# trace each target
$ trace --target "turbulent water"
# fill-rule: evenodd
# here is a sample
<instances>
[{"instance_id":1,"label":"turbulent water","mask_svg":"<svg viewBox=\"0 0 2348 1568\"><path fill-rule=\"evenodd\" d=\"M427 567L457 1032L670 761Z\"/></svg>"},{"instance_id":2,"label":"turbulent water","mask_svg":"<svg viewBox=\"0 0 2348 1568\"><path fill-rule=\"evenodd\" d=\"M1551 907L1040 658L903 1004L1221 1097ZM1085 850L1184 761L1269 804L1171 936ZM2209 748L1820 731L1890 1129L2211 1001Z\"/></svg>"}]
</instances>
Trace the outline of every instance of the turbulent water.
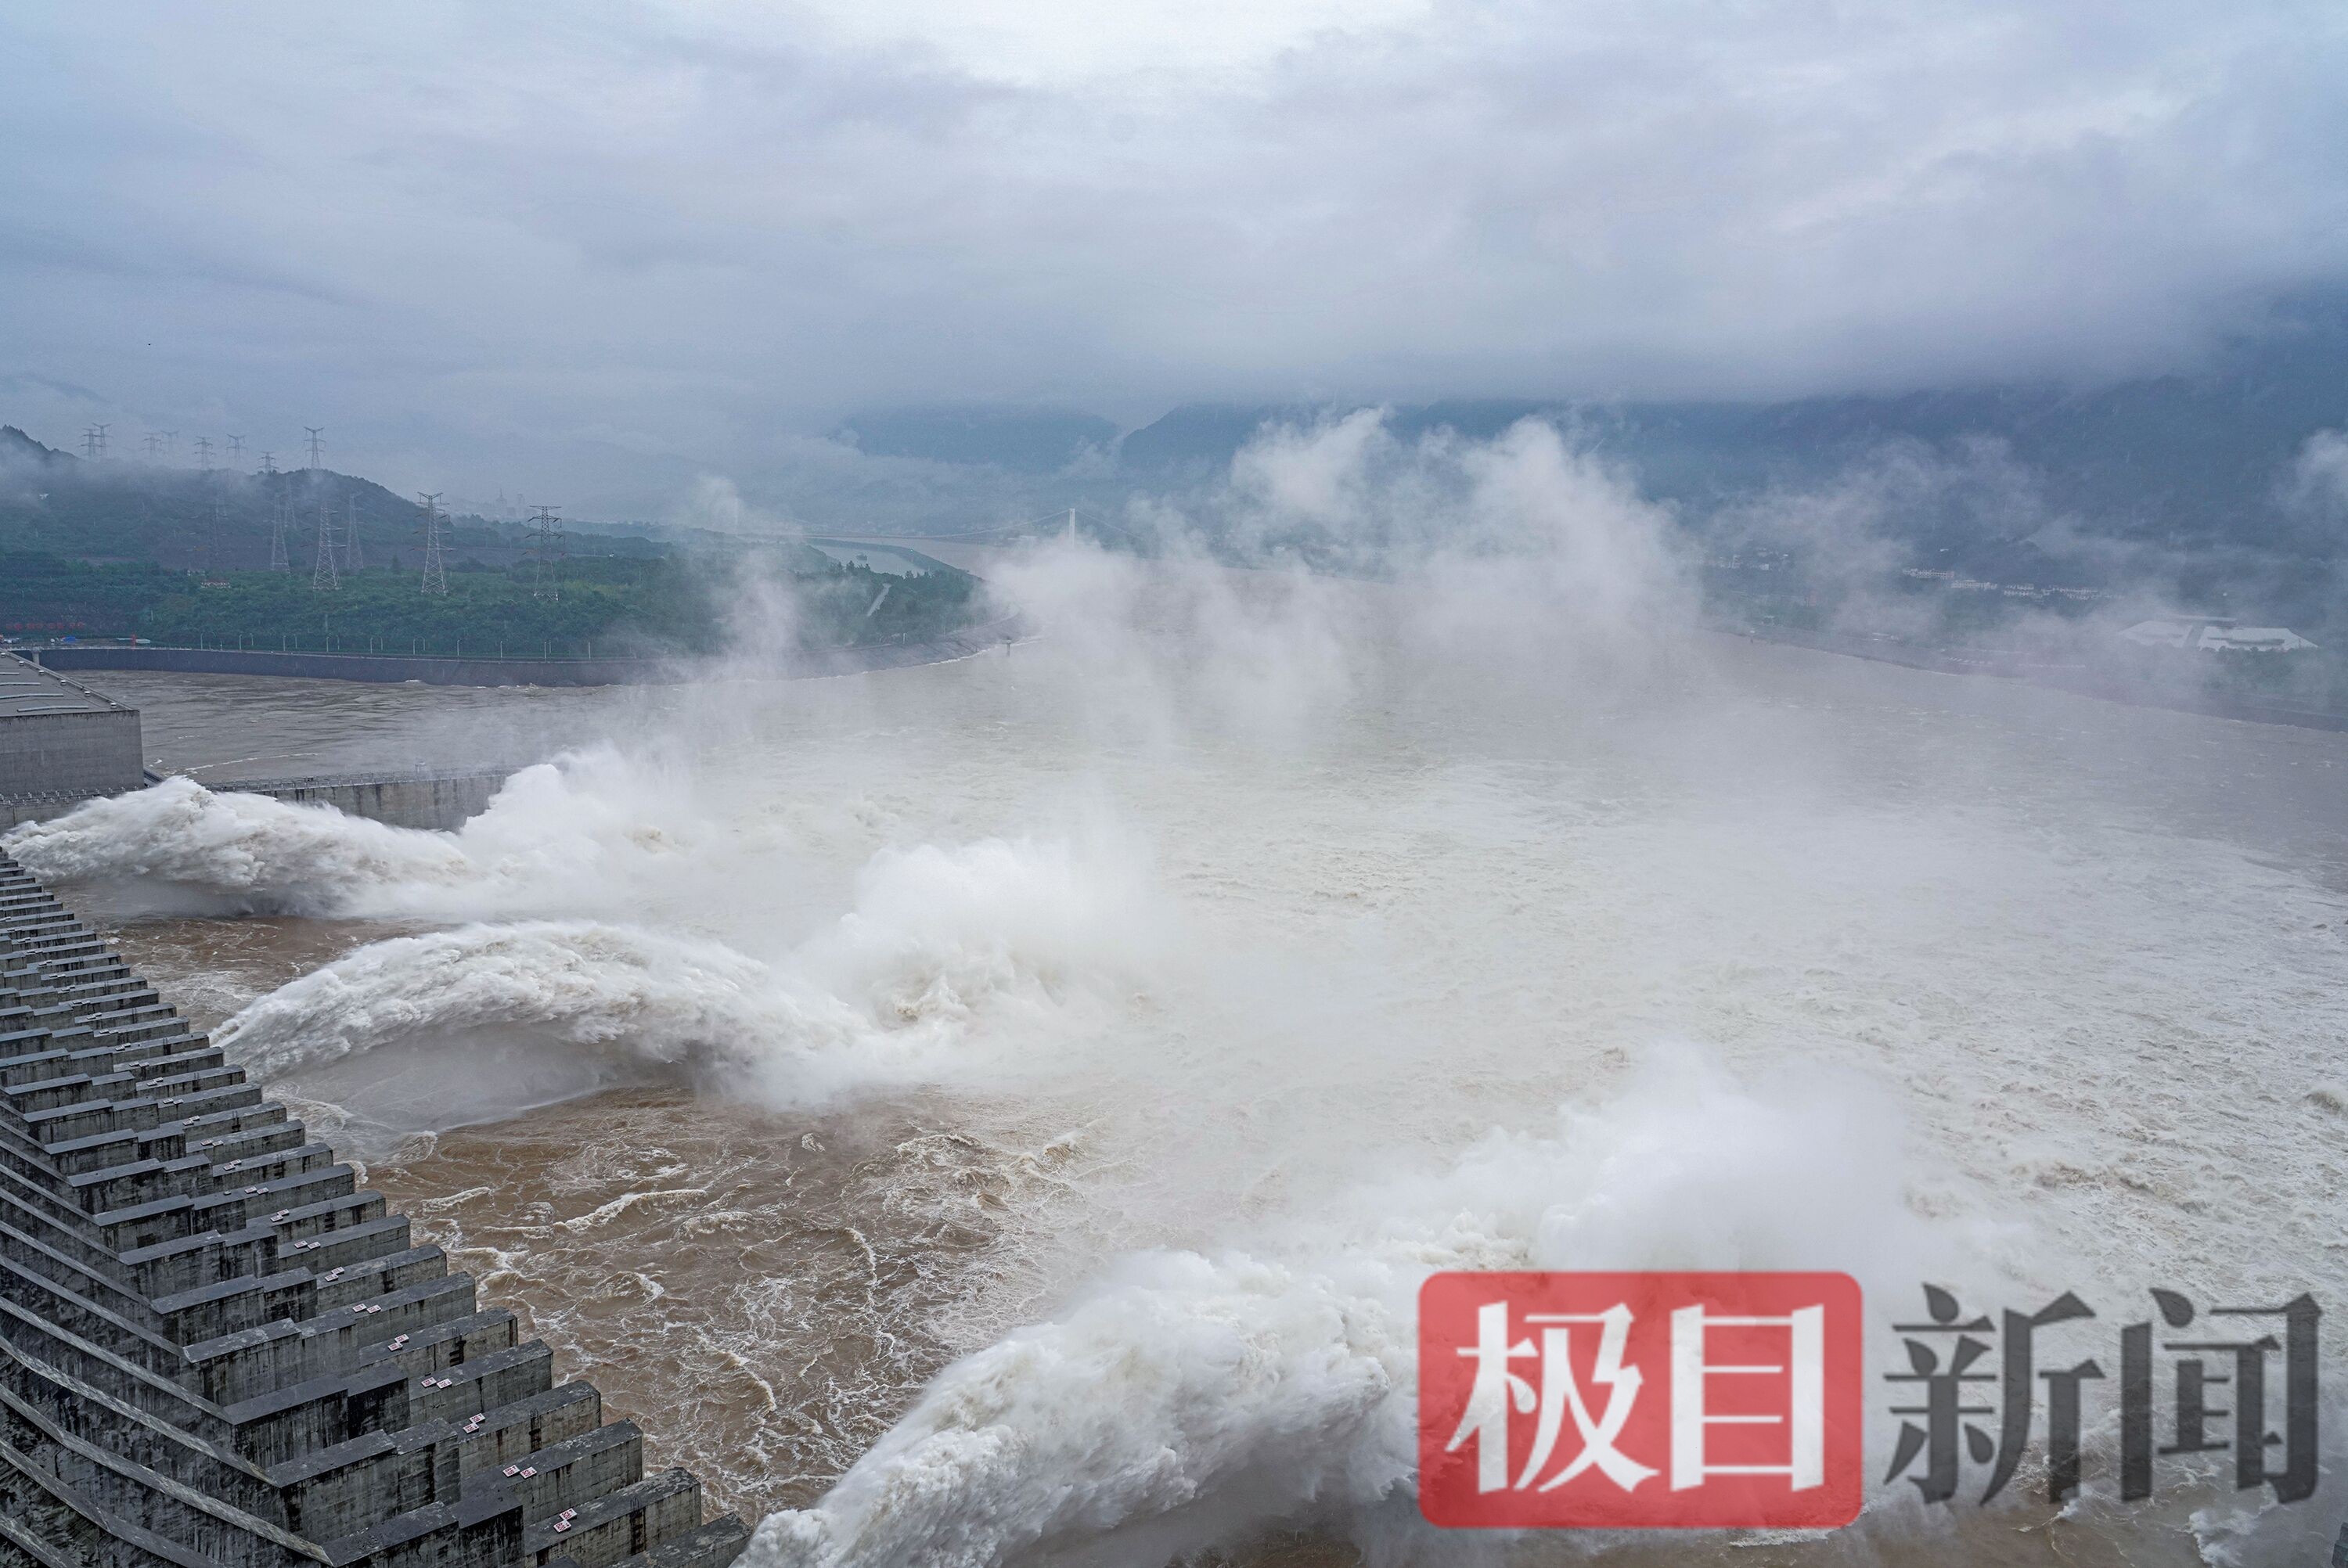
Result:
<instances>
[{"instance_id":1,"label":"turbulent water","mask_svg":"<svg viewBox=\"0 0 2348 1568\"><path fill-rule=\"evenodd\" d=\"M115 919L132 958L372 1170L369 1177L728 1505L765 1515L756 1563L1153 1563L1203 1547L1272 1562L1411 1561L2268 1563L2310 1553L2338 1526L2339 1495L2285 1510L2179 1481L2151 1505L1923 1509L1879 1487L1859 1528L1823 1541L1439 1536L1415 1518L1412 1302L1441 1266L1836 1268L1858 1275L1884 1321L1936 1279L1993 1311L2075 1290L2112 1322L2140 1317L2154 1285L2227 1301L2311 1292L2337 1310L2348 1286L2348 737L2172 714L1725 640L1663 638L1634 657L1527 622L1416 614L1388 589L1062 562L1056 636L1003 655L846 681L560 693L448 693L190 677L107 677L147 713L151 751L178 767L368 748L380 764L478 760L489 737L542 759L461 833L423 835L177 784L18 835L13 853Z\"/></svg>"}]
</instances>

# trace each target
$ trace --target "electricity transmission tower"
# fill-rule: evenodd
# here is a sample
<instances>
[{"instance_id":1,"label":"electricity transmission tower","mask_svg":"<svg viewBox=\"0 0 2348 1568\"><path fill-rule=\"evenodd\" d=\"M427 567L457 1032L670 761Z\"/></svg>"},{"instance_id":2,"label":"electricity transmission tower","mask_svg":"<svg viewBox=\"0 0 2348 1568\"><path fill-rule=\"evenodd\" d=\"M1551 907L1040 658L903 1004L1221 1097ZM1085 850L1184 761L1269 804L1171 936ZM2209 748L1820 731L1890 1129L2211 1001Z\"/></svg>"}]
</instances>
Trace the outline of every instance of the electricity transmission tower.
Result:
<instances>
[{"instance_id":1,"label":"electricity transmission tower","mask_svg":"<svg viewBox=\"0 0 2348 1568\"><path fill-rule=\"evenodd\" d=\"M274 476L278 471L274 464L273 452L264 452L262 456L262 472L268 476Z\"/></svg>"},{"instance_id":2,"label":"electricity transmission tower","mask_svg":"<svg viewBox=\"0 0 2348 1568\"><path fill-rule=\"evenodd\" d=\"M324 427L305 427L307 435L308 467L314 470L319 468L322 465L323 442L322 438Z\"/></svg>"},{"instance_id":3,"label":"electricity transmission tower","mask_svg":"<svg viewBox=\"0 0 2348 1568\"><path fill-rule=\"evenodd\" d=\"M427 595L447 595L449 591L447 577L437 502L440 493L417 493L424 510L424 559L422 581L422 592Z\"/></svg>"},{"instance_id":4,"label":"electricity transmission tower","mask_svg":"<svg viewBox=\"0 0 2348 1568\"><path fill-rule=\"evenodd\" d=\"M160 435L151 431L145 434L142 443L144 455L151 464L160 456L162 442Z\"/></svg>"},{"instance_id":5,"label":"electricity transmission tower","mask_svg":"<svg viewBox=\"0 0 2348 1568\"><path fill-rule=\"evenodd\" d=\"M276 497L273 508L271 554L269 568L272 572L290 573L289 534L291 498L281 492Z\"/></svg>"},{"instance_id":6,"label":"electricity transmission tower","mask_svg":"<svg viewBox=\"0 0 2348 1568\"><path fill-rule=\"evenodd\" d=\"M85 430L85 457L92 461L98 460L106 456L108 425L93 425Z\"/></svg>"},{"instance_id":7,"label":"electricity transmission tower","mask_svg":"<svg viewBox=\"0 0 2348 1568\"><path fill-rule=\"evenodd\" d=\"M559 600L559 586L553 576L554 569L564 555L564 542L556 508L549 506L533 507L530 542L525 554L533 563L532 599Z\"/></svg>"},{"instance_id":8,"label":"electricity transmission tower","mask_svg":"<svg viewBox=\"0 0 2348 1568\"><path fill-rule=\"evenodd\" d=\"M232 466L241 468L244 442L244 438L239 435L231 435L226 437L230 445L232 456Z\"/></svg>"},{"instance_id":9,"label":"electricity transmission tower","mask_svg":"<svg viewBox=\"0 0 2348 1568\"><path fill-rule=\"evenodd\" d=\"M344 566L349 572L355 573L364 569L355 497L346 497L346 523L344 546Z\"/></svg>"},{"instance_id":10,"label":"electricity transmission tower","mask_svg":"<svg viewBox=\"0 0 2348 1568\"><path fill-rule=\"evenodd\" d=\"M313 582L314 591L330 591L340 589L339 576L336 568L333 522L330 510L322 497L318 503L315 552Z\"/></svg>"},{"instance_id":11,"label":"electricity transmission tower","mask_svg":"<svg viewBox=\"0 0 2348 1568\"><path fill-rule=\"evenodd\" d=\"M195 439L194 446L200 467L203 472L208 473L211 470L213 445L210 438L199 436Z\"/></svg>"},{"instance_id":12,"label":"electricity transmission tower","mask_svg":"<svg viewBox=\"0 0 2348 1568\"><path fill-rule=\"evenodd\" d=\"M219 569L219 540L221 518L221 506L215 481L201 540L197 575L200 580L211 578Z\"/></svg>"},{"instance_id":13,"label":"electricity transmission tower","mask_svg":"<svg viewBox=\"0 0 2348 1568\"><path fill-rule=\"evenodd\" d=\"M164 455L167 462L176 462L176 431L168 431L163 433L164 438Z\"/></svg>"}]
</instances>

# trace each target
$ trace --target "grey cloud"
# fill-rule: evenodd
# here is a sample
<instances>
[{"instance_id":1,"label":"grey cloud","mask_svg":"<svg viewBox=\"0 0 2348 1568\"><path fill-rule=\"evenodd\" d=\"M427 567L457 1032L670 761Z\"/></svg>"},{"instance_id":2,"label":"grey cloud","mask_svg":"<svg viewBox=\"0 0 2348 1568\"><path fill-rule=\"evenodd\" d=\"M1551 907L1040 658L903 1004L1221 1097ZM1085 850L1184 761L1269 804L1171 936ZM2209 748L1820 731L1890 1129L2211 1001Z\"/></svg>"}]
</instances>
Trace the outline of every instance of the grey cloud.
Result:
<instances>
[{"instance_id":1,"label":"grey cloud","mask_svg":"<svg viewBox=\"0 0 2348 1568\"><path fill-rule=\"evenodd\" d=\"M124 407L333 423L352 431L426 418L451 451L573 438L748 473L858 406L1000 400L1089 407L1137 423L1179 399L1774 394L2178 366L2273 294L2348 275L2348 18L2333 5L1715 6L1622 0L1573 6L1464 0L1395 30L1318 33L1257 68L999 82L932 48L846 46L786 14L754 35L673 7L600 0L551 13L485 7L14 7L0 30L0 205L54 244L0 243L0 370L105 384Z\"/></svg>"},{"instance_id":2,"label":"grey cloud","mask_svg":"<svg viewBox=\"0 0 2348 1568\"><path fill-rule=\"evenodd\" d=\"M2324 519L2348 514L2348 430L2325 430L2313 433L2304 442L2282 486L2286 505Z\"/></svg>"}]
</instances>

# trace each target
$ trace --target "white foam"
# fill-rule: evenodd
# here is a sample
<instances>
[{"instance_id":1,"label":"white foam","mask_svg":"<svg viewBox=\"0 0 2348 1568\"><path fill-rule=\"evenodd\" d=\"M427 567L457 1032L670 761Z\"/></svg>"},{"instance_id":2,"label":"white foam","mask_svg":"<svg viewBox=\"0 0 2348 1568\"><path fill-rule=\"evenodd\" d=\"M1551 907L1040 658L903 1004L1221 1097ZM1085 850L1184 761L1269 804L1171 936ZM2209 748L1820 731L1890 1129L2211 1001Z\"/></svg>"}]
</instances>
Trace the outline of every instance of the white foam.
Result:
<instances>
[{"instance_id":1,"label":"white foam","mask_svg":"<svg viewBox=\"0 0 2348 1568\"><path fill-rule=\"evenodd\" d=\"M1159 923L1148 877L1108 847L988 839L963 846L882 852L858 876L854 908L771 965L712 938L592 921L482 923L368 944L252 1002L221 1025L216 1037L249 1071L314 1099L352 1106L385 1125L441 1128L652 1076L673 1075L772 1105L813 1103L850 1086L930 1079L960 1071L975 1034L1004 1050L1028 1054L1087 1018L1086 1002L1118 988Z\"/></svg>"},{"instance_id":2,"label":"white foam","mask_svg":"<svg viewBox=\"0 0 2348 1568\"><path fill-rule=\"evenodd\" d=\"M353 889L386 886L452 887L476 876L479 869L448 835L393 827L321 806L300 806L265 796L210 790L188 777L173 777L146 789L89 802L60 817L17 826L0 842L26 868L49 882L106 881L177 889L233 907L289 913L337 914L349 912Z\"/></svg>"},{"instance_id":3,"label":"white foam","mask_svg":"<svg viewBox=\"0 0 2348 1568\"><path fill-rule=\"evenodd\" d=\"M1447 1269L1841 1268L1879 1287L1911 1290L1920 1270L1945 1279L1980 1267L1959 1234L1920 1219L1902 1202L1900 1120L1878 1097L1842 1082L1814 1082L1769 1097L1738 1088L1694 1059L1676 1058L1602 1111L1562 1113L1549 1134L1488 1136L1445 1172L1359 1187L1330 1212L1267 1235L1243 1252L1152 1251L1125 1258L1052 1317L948 1368L908 1415L814 1507L769 1516L745 1561L770 1568L872 1568L910 1562L963 1568L1016 1561L1142 1562L1245 1540L1271 1523L1312 1524L1391 1556L1433 1538L1416 1519L1416 1293L1429 1274Z\"/></svg>"},{"instance_id":4,"label":"white foam","mask_svg":"<svg viewBox=\"0 0 2348 1568\"><path fill-rule=\"evenodd\" d=\"M484 812L451 833L401 827L341 813L328 804L292 803L174 777L150 787L88 803L62 816L15 828L1 843L29 870L51 882L96 885L101 901L126 913L225 912L464 919L519 913L576 913L610 907L644 882L670 872L705 837L689 776L602 745L521 769L505 782Z\"/></svg>"}]
</instances>

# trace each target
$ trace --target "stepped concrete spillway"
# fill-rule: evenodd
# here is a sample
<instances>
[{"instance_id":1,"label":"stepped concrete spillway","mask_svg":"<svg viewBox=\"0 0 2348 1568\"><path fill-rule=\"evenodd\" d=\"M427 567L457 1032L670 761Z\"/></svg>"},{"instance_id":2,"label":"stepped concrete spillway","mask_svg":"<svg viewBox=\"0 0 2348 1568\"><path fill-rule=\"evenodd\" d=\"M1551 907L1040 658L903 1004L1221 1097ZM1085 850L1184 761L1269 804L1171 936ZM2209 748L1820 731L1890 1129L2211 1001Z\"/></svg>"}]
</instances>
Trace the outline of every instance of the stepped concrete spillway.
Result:
<instances>
[{"instance_id":1,"label":"stepped concrete spillway","mask_svg":"<svg viewBox=\"0 0 2348 1568\"><path fill-rule=\"evenodd\" d=\"M731 1563L748 1539L737 1518L704 1521L699 1482L682 1469L644 1474L642 1431L626 1420L607 1421L592 1386L554 1382L549 1347L520 1338L512 1312L479 1306L471 1282L314 1141L13 861L0 854L0 1565L379 1565L694 1568Z\"/></svg>"}]
</instances>

